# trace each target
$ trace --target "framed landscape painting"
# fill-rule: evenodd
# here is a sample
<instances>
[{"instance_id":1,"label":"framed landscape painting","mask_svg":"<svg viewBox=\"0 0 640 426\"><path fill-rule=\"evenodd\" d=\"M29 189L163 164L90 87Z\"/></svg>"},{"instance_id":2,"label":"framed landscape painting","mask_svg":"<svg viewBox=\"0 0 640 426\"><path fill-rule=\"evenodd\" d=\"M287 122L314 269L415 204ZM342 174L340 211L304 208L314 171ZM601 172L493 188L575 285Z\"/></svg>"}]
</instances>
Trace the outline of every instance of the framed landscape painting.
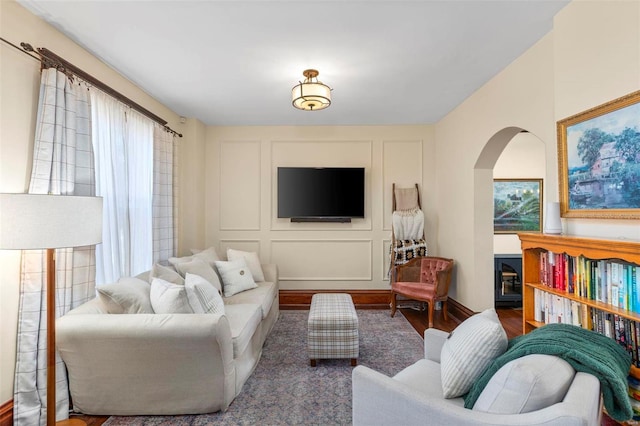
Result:
<instances>
[{"instance_id":1,"label":"framed landscape painting","mask_svg":"<svg viewBox=\"0 0 640 426\"><path fill-rule=\"evenodd\" d=\"M542 228L542 216L541 209L543 193L543 183L542 179L494 179L494 234L508 234L520 232L539 232Z\"/></svg>"},{"instance_id":2,"label":"framed landscape painting","mask_svg":"<svg viewBox=\"0 0 640 426\"><path fill-rule=\"evenodd\" d=\"M557 123L558 139L558 156L561 216L571 218L595 218L636 219L640 218L640 90L563 120Z\"/></svg>"}]
</instances>

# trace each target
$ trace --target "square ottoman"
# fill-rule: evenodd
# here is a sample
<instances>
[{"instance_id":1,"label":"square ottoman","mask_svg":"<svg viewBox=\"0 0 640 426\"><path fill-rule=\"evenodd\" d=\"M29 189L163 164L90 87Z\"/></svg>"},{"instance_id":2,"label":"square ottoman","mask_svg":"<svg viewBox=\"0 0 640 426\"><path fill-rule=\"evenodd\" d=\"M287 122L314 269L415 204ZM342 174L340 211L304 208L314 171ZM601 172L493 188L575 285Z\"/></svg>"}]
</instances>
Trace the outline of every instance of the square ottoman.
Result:
<instances>
[{"instance_id":1,"label":"square ottoman","mask_svg":"<svg viewBox=\"0 0 640 426\"><path fill-rule=\"evenodd\" d=\"M358 317L351 296L343 293L318 293L313 295L308 321L308 349L311 367L315 367L317 359L337 359L346 358L351 359L351 365L356 366L359 353Z\"/></svg>"}]
</instances>

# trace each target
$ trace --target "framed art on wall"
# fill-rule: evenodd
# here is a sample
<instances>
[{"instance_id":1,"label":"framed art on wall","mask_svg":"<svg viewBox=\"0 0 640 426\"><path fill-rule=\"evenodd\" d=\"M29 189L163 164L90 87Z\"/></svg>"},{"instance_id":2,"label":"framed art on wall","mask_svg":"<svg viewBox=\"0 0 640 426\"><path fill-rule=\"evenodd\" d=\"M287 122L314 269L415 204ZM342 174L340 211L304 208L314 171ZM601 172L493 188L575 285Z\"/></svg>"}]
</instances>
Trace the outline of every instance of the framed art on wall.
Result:
<instances>
[{"instance_id":1,"label":"framed art on wall","mask_svg":"<svg viewBox=\"0 0 640 426\"><path fill-rule=\"evenodd\" d=\"M542 220L541 208L543 193L543 179L494 179L494 234L508 234L527 231L530 232L541 232Z\"/></svg>"},{"instance_id":2,"label":"framed art on wall","mask_svg":"<svg viewBox=\"0 0 640 426\"><path fill-rule=\"evenodd\" d=\"M640 91L638 91L557 122L558 140L558 157L561 216L571 218L597 218L636 219L640 218Z\"/></svg>"}]
</instances>

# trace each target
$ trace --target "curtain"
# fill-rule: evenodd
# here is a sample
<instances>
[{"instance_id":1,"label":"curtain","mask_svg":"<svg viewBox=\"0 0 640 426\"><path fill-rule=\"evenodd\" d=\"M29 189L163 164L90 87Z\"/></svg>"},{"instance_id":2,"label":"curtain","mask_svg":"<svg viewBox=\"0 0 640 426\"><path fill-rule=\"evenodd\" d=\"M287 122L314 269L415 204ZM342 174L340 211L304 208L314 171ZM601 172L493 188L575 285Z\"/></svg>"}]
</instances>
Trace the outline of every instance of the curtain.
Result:
<instances>
[{"instance_id":1,"label":"curtain","mask_svg":"<svg viewBox=\"0 0 640 426\"><path fill-rule=\"evenodd\" d=\"M110 96L98 90L91 90L93 143L96 159L96 193L104 198L103 211L103 242L97 249L97 273L96 280L98 285L117 281L120 277L135 275L151 268L153 256L152 231L153 158L153 122Z\"/></svg>"},{"instance_id":2,"label":"curtain","mask_svg":"<svg viewBox=\"0 0 640 426\"><path fill-rule=\"evenodd\" d=\"M174 256L176 252L174 245L175 240L174 201L175 194L173 190L175 137L157 124L154 129L153 190L153 262L165 261L170 257Z\"/></svg>"},{"instance_id":3,"label":"curtain","mask_svg":"<svg viewBox=\"0 0 640 426\"><path fill-rule=\"evenodd\" d=\"M76 195L95 195L93 152L91 142L90 101L86 88L70 81L63 73L51 68L42 71L34 147L33 161L29 192L35 194ZM18 319L18 333L14 397L14 422L18 425L46 425L46 364L46 260L43 251L23 251ZM56 317L60 317L70 310L95 297L95 246L56 250ZM56 418L60 420L68 418L69 404L66 370L60 358L56 355Z\"/></svg>"}]
</instances>

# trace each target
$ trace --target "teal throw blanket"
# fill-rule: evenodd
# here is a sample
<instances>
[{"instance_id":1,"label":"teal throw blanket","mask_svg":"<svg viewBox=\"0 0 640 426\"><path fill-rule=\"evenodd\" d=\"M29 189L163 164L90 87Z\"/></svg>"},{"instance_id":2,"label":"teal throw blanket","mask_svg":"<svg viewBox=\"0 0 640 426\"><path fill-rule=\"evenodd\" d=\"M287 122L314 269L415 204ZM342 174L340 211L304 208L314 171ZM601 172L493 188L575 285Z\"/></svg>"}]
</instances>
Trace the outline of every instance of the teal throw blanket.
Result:
<instances>
[{"instance_id":1,"label":"teal throw blanket","mask_svg":"<svg viewBox=\"0 0 640 426\"><path fill-rule=\"evenodd\" d=\"M576 326L565 324L549 324L524 335L511 339L506 352L500 356L489 366L464 397L466 408L472 408L481 393L491 378L502 366L515 359L531 354L545 354L557 356L565 360L578 372L585 372L593 375L599 379L603 396L604 405L609 415L617 421L632 419L633 413L628 394L627 376L631 365L631 356L613 339Z\"/></svg>"}]
</instances>

